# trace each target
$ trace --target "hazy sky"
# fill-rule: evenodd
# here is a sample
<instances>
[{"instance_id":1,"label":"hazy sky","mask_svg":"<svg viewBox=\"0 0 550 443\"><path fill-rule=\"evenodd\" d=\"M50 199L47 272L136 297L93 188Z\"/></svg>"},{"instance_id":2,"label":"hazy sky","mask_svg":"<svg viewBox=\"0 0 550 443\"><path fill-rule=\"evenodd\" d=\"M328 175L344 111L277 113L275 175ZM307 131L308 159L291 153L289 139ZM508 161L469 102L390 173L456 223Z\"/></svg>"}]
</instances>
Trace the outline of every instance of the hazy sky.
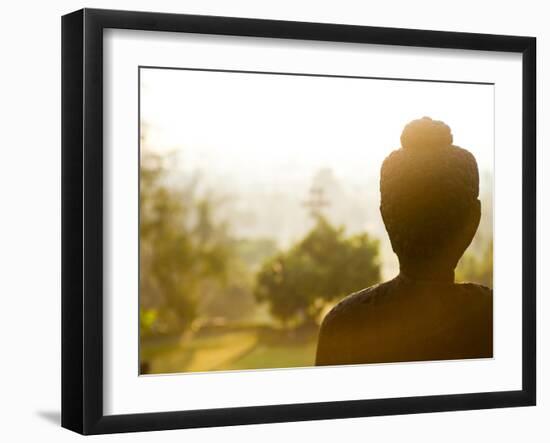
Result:
<instances>
[{"instance_id":1,"label":"hazy sky","mask_svg":"<svg viewBox=\"0 0 550 443\"><path fill-rule=\"evenodd\" d=\"M313 224L303 205L316 175L321 169L330 169L340 191L329 194L330 206L326 214L333 223L346 226L348 232L367 231L380 238L383 275L389 277L396 272L397 262L389 243L379 212L379 172L382 161L393 150L399 148L402 129L411 120L427 116L446 122L452 129L455 144L470 150L476 157L481 173L481 191L490 199L492 186L491 179L493 167L493 86L387 80L289 76L155 69L141 69L141 119L148 127L146 148L161 152L177 152L178 163L174 165L183 175L200 171L203 182L220 193L235 196L233 224L236 235L276 238L280 245L288 245L302 237ZM482 208L482 226L491 231L492 220L489 206ZM481 226L477 236L483 236Z\"/></svg>"},{"instance_id":2,"label":"hazy sky","mask_svg":"<svg viewBox=\"0 0 550 443\"><path fill-rule=\"evenodd\" d=\"M321 168L330 167L340 179L355 184L363 184L367 178L378 177L380 165L385 156L400 145L399 138L404 125L414 119L427 116L446 122L452 129L455 144L470 150L477 158L480 169L492 171L493 157L493 86L386 80L288 76L156 69L141 69L141 117L149 126L149 145L160 151L177 151L183 168L188 171L198 169L245 184L262 184L275 186L282 181L289 183L310 178Z\"/></svg>"}]
</instances>

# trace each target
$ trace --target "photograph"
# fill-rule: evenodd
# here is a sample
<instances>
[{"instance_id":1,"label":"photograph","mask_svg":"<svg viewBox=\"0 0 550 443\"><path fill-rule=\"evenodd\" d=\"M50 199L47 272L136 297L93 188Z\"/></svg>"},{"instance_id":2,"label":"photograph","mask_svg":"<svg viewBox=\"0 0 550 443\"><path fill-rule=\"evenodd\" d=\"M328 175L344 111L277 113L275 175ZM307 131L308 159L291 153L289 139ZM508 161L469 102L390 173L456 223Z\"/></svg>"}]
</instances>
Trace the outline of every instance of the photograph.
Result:
<instances>
[{"instance_id":1,"label":"photograph","mask_svg":"<svg viewBox=\"0 0 550 443\"><path fill-rule=\"evenodd\" d=\"M493 358L493 257L494 87L492 83L361 77L300 72L256 72L158 66L139 66L139 375L199 372L255 370Z\"/></svg>"},{"instance_id":2,"label":"photograph","mask_svg":"<svg viewBox=\"0 0 550 443\"><path fill-rule=\"evenodd\" d=\"M308 13L299 19L263 17L238 13L211 14L85 8L63 15L61 23L61 427L86 435L315 421L314 427L367 417L375 423L387 416L415 415L421 435L428 413L451 412L433 431L439 436L466 412L487 429L486 413L500 426L504 412L493 415L494 410L537 406L537 264L540 223L537 151L537 38L522 23L513 34L482 15L477 27L459 27L440 13L437 31L427 21L409 25L367 17L356 22L326 15L320 22ZM465 23L474 19L461 9Z\"/></svg>"}]
</instances>

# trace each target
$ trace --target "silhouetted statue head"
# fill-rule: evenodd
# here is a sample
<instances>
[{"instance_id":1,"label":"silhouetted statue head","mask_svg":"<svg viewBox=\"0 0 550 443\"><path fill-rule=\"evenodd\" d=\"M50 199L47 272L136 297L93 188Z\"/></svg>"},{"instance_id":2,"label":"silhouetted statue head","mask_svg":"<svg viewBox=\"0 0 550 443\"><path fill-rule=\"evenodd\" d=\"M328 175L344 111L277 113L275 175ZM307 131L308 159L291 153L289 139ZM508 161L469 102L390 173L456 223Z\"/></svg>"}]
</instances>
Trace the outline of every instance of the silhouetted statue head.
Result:
<instances>
[{"instance_id":1,"label":"silhouetted statue head","mask_svg":"<svg viewBox=\"0 0 550 443\"><path fill-rule=\"evenodd\" d=\"M472 240L480 221L479 176L476 160L470 152L454 145L450 128L443 122L424 117L413 121L404 128L401 137L401 148L394 151L384 160L381 170L380 184L381 198L381 213L394 251L399 258L401 269L403 273L447 273L453 271L458 261Z\"/></svg>"}]
</instances>

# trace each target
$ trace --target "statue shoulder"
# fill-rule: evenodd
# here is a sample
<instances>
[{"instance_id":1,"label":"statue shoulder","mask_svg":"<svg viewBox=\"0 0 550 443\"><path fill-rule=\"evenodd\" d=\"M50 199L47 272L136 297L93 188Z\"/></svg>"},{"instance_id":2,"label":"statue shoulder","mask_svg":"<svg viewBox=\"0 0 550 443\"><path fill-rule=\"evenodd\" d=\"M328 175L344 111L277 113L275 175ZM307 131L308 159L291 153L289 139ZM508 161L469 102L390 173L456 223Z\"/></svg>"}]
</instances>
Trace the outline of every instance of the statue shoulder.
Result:
<instances>
[{"instance_id":1,"label":"statue shoulder","mask_svg":"<svg viewBox=\"0 0 550 443\"><path fill-rule=\"evenodd\" d=\"M492 302L493 294L493 290L490 288L483 285L478 284L474 283L462 283L458 285L464 293L470 295L479 297L488 301L491 300Z\"/></svg>"},{"instance_id":2,"label":"statue shoulder","mask_svg":"<svg viewBox=\"0 0 550 443\"><path fill-rule=\"evenodd\" d=\"M378 302L388 291L388 285L392 282L387 282L364 289L347 296L331 309L324 319L321 325L319 336L316 359L316 364L321 365L340 364L349 360L354 345L352 339L359 332L357 328L358 321L363 325L368 324L369 314L377 312L376 306Z\"/></svg>"},{"instance_id":3,"label":"statue shoulder","mask_svg":"<svg viewBox=\"0 0 550 443\"><path fill-rule=\"evenodd\" d=\"M463 283L458 285L460 292L462 303L465 306L469 306L473 309L479 312L483 312L492 317L493 307L493 291L492 289L482 285L473 283Z\"/></svg>"},{"instance_id":4,"label":"statue shoulder","mask_svg":"<svg viewBox=\"0 0 550 443\"><path fill-rule=\"evenodd\" d=\"M383 297L393 285L393 281L390 281L369 287L348 295L332 308L323 320L322 327L327 327L330 325L344 321L344 322L352 316L357 315L369 306L376 304L379 298Z\"/></svg>"}]
</instances>

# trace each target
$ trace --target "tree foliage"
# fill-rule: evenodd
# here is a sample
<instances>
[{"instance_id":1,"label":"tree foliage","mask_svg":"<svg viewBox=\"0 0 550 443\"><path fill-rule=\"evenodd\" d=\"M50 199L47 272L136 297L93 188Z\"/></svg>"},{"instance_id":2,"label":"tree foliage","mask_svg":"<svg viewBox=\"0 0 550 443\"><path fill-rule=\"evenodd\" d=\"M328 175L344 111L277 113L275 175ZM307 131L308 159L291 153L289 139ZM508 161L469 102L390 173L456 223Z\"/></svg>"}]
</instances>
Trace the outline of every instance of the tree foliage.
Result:
<instances>
[{"instance_id":1,"label":"tree foliage","mask_svg":"<svg viewBox=\"0 0 550 443\"><path fill-rule=\"evenodd\" d=\"M316 320L326 304L337 301L350 293L379 282L380 278L380 268L378 260L379 245L377 240L371 238L365 233L345 238L344 228L336 228L320 215L315 227L299 242L286 252L279 253L264 263L257 276L255 294L257 301L268 303L272 314L286 326Z\"/></svg>"},{"instance_id":2,"label":"tree foliage","mask_svg":"<svg viewBox=\"0 0 550 443\"><path fill-rule=\"evenodd\" d=\"M141 321L142 333L165 333L178 332L187 329L197 314L197 310L200 287L207 280L224 278L230 250L228 238L224 224L214 222L212 200L207 198L197 196L195 183L179 186L169 181L168 170L165 165L167 159L154 154L143 154L140 171L140 273L141 317L149 321Z\"/></svg>"}]
</instances>

